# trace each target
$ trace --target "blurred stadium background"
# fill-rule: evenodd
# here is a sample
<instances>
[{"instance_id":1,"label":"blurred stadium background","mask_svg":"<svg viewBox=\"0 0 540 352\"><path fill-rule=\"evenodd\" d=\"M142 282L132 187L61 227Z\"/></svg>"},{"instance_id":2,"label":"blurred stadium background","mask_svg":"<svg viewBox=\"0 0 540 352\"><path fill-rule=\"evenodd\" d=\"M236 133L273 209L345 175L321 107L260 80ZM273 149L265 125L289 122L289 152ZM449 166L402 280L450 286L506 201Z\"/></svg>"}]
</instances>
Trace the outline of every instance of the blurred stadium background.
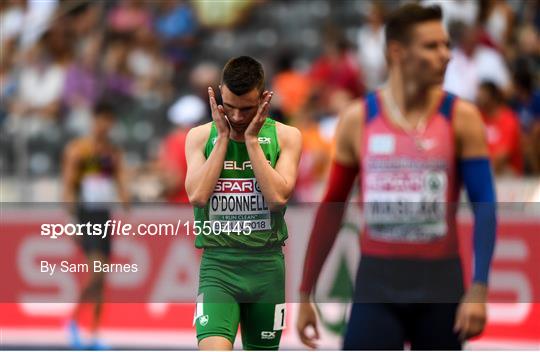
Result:
<instances>
[{"instance_id":1,"label":"blurred stadium background","mask_svg":"<svg viewBox=\"0 0 540 352\"><path fill-rule=\"evenodd\" d=\"M67 142L88 132L92 120L91 108L99 99L105 97L114 102L118 118L113 138L124 150L135 209L138 203L176 203L181 185L169 175L182 173L179 160L183 152L183 137L190 126L211 120L205 88L219 85L220 68L230 57L247 54L263 62L267 76L267 87L275 91L271 116L301 129L304 136L304 147L298 183L294 197L295 204L315 202L319 199L332 151L332 139L338 112L350 102L384 83L386 71L383 50L384 15L405 1L333 1L329 0L297 1L240 1L116 0L106 1L67 0L0 0L0 146L2 221L5 235L9 226L19 226L21 219L10 223L5 215L22 202L61 202L61 163L63 149ZM420 3L441 5L452 41L453 59L448 68L444 86L451 92L477 103L484 117L497 178L498 197L501 202L540 203L540 0L424 0ZM194 348L196 343L190 326L191 308L151 316L158 321L145 326L145 309L138 307L136 322L126 323L118 319L109 319L105 325L113 346ZM53 319L42 309L3 303L4 312L0 321L4 345L14 348L18 346L64 346L63 333L58 329L59 319L69 307L59 308ZM486 338L470 345L478 348L540 347L539 321L523 314L521 318L492 328ZM289 328L282 347L300 348L293 329ZM329 328L328 348L338 347L338 336ZM187 314L186 323L176 325L175 314ZM141 218L151 219L152 214L139 209ZM131 309L118 307L115 314L125 314ZM539 317L539 306L526 311ZM295 326L292 314L288 326ZM533 234L532 224L526 232Z\"/></svg>"}]
</instances>

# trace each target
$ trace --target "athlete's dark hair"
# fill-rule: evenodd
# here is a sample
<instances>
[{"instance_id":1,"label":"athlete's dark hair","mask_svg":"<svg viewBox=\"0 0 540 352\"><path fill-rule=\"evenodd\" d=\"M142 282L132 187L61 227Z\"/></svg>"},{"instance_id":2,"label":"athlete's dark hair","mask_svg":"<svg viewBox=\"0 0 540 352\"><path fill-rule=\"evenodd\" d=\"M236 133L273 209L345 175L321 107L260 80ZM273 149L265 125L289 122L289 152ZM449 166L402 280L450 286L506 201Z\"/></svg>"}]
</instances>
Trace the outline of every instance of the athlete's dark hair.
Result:
<instances>
[{"instance_id":1,"label":"athlete's dark hair","mask_svg":"<svg viewBox=\"0 0 540 352\"><path fill-rule=\"evenodd\" d=\"M248 56L240 56L229 60L224 67L222 74L222 84L226 85L229 90L236 95L243 95L256 88L262 93L265 82L265 77L262 65L256 60Z\"/></svg>"},{"instance_id":2,"label":"athlete's dark hair","mask_svg":"<svg viewBox=\"0 0 540 352\"><path fill-rule=\"evenodd\" d=\"M102 116L108 116L106 117L114 118L115 114L115 110L113 104L108 100L100 100L94 105L93 112L95 117Z\"/></svg>"},{"instance_id":3,"label":"athlete's dark hair","mask_svg":"<svg viewBox=\"0 0 540 352\"><path fill-rule=\"evenodd\" d=\"M409 3L399 8L390 14L386 23L385 36L387 45L391 41L397 41L406 45L409 41L411 36L411 31L414 26L420 23L436 20L441 21L442 19L442 12L440 6L423 6L413 3Z\"/></svg>"}]
</instances>

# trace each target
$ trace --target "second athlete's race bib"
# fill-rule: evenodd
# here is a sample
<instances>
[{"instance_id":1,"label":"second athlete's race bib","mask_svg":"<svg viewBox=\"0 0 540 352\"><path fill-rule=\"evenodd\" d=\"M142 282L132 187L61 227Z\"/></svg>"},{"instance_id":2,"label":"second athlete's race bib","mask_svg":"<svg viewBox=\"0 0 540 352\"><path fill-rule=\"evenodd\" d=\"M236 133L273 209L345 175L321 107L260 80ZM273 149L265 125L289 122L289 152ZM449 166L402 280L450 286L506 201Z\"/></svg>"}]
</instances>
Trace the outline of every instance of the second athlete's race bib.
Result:
<instances>
[{"instance_id":1,"label":"second athlete's race bib","mask_svg":"<svg viewBox=\"0 0 540 352\"><path fill-rule=\"evenodd\" d=\"M364 192L364 215L370 237L379 240L389 241L426 242L438 239L447 233L446 208L447 176L445 172L439 171L406 171L400 170L391 172L387 171L372 172L367 176Z\"/></svg>"}]
</instances>

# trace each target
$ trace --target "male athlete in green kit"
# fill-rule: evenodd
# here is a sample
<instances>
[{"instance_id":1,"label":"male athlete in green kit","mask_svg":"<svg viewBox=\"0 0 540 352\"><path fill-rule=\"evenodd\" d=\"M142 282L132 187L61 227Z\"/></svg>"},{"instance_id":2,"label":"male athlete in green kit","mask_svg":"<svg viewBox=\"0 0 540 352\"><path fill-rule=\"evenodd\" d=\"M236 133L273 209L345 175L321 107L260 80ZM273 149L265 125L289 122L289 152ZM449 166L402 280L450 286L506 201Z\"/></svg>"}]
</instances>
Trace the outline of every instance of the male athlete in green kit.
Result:
<instances>
[{"instance_id":1,"label":"male athlete in green kit","mask_svg":"<svg viewBox=\"0 0 540 352\"><path fill-rule=\"evenodd\" d=\"M244 349L278 349L282 330L285 324L285 278L284 257L281 249L287 237L287 228L284 220L285 206L294 188L301 151L301 134L297 129L275 121L267 116L273 92L264 91L264 72L261 64L251 57L241 56L230 60L223 69L220 90L224 105L217 105L212 87L208 88L213 122L191 129L186 140L187 175L185 183L190 202L195 208L195 223L200 233L196 239L196 246L204 249L201 262L199 287L194 319L199 348L203 350L231 350L240 324Z\"/></svg>"}]
</instances>

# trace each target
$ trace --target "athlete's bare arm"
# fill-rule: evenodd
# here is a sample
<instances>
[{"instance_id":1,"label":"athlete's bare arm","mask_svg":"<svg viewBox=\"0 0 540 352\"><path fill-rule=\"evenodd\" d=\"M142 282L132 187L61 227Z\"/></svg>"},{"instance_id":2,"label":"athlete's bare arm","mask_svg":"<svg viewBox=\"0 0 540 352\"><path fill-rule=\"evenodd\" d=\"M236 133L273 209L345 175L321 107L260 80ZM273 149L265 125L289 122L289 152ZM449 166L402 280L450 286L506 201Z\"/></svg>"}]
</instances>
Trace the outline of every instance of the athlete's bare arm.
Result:
<instances>
[{"instance_id":1,"label":"athlete's bare arm","mask_svg":"<svg viewBox=\"0 0 540 352\"><path fill-rule=\"evenodd\" d=\"M297 331L303 344L311 348L316 348L319 336L316 311L311 300L311 292L326 258L335 240L341 224L338 223L343 215L345 199L339 199L340 204L325 206L327 199L334 201L334 195L341 192L334 188L347 187L339 182L334 183L331 176L327 188L326 195L317 213L317 217L311 234L305 261L302 286L300 294L300 304L297 325ZM334 163L344 166L351 170L357 169L360 162L360 149L363 132L364 110L364 103L359 101L349 106L340 115L335 137L336 148L334 158ZM327 224L328 228L319 227L319 222ZM355 175L348 175L348 179L353 179ZM337 198L344 198L341 194ZM314 333L309 333L310 328Z\"/></svg>"},{"instance_id":2,"label":"athlete's bare arm","mask_svg":"<svg viewBox=\"0 0 540 352\"><path fill-rule=\"evenodd\" d=\"M488 151L485 127L480 114L475 106L464 101L458 100L455 107L455 112L453 120L457 149L457 155L459 159L465 159L488 158ZM471 286L463 298L456 315L455 327L455 331L459 331L462 340L479 335L482 332L486 322L487 314L485 303L487 299L487 288L485 284L475 282Z\"/></svg>"},{"instance_id":3,"label":"athlete's bare arm","mask_svg":"<svg viewBox=\"0 0 540 352\"><path fill-rule=\"evenodd\" d=\"M118 192L119 199L125 209L129 208L130 199L130 195L128 187L127 172L125 164L121 150L116 149L114 153L115 171L115 180Z\"/></svg>"},{"instance_id":4,"label":"athlete's bare arm","mask_svg":"<svg viewBox=\"0 0 540 352\"><path fill-rule=\"evenodd\" d=\"M186 138L186 145L185 149L187 165L187 172L185 185L189 200L192 205L200 207L206 205L213 191L220 174L222 170L228 143L228 137L217 137L213 150L207 160L204 153L205 146L209 136L211 127L211 123L195 127L189 131Z\"/></svg>"},{"instance_id":5,"label":"athlete's bare arm","mask_svg":"<svg viewBox=\"0 0 540 352\"><path fill-rule=\"evenodd\" d=\"M205 205L212 194L223 167L229 139L230 127L224 113L223 106L217 105L213 90L209 87L208 91L209 95L209 101L212 112L212 117L218 132L214 147L207 160L204 154L204 150L206 142L210 133L211 123L200 126L194 128L189 131L186 138L186 150L187 172L185 185L189 200L192 205L200 207Z\"/></svg>"},{"instance_id":6,"label":"athlete's bare arm","mask_svg":"<svg viewBox=\"0 0 540 352\"><path fill-rule=\"evenodd\" d=\"M77 196L76 187L79 157L79 141L78 140L70 142L65 148L63 156L62 165L63 200L66 204L70 212L74 213L74 205L77 200Z\"/></svg>"},{"instance_id":7,"label":"athlete's bare arm","mask_svg":"<svg viewBox=\"0 0 540 352\"><path fill-rule=\"evenodd\" d=\"M268 205L271 210L276 210L286 205L286 204L293 192L297 177L302 145L302 139L300 131L296 128L276 122L276 127L279 145L281 149L279 157L274 168L269 164L259 144L258 138L246 138L246 145L255 176L261 187L261 190Z\"/></svg>"},{"instance_id":8,"label":"athlete's bare arm","mask_svg":"<svg viewBox=\"0 0 540 352\"><path fill-rule=\"evenodd\" d=\"M339 115L339 119L334 138L336 147L333 160L339 164L354 168L359 166L360 160L360 155L361 141L363 133L363 124L365 112L363 101L356 101L350 105ZM341 187L340 184L327 183L326 190L327 194L334 193L334 187ZM301 292L301 299L304 301L310 301L309 295ZM322 266L327 256L323 258L318 258ZM310 242L314 241L311 235ZM331 234L326 235L331 236Z\"/></svg>"},{"instance_id":9,"label":"athlete's bare arm","mask_svg":"<svg viewBox=\"0 0 540 352\"><path fill-rule=\"evenodd\" d=\"M485 127L480 114L476 107L472 104L461 100L457 100L455 108L455 112L453 120L453 126L455 133L457 149L457 155L459 159L466 159L482 157L489 157Z\"/></svg>"},{"instance_id":10,"label":"athlete's bare arm","mask_svg":"<svg viewBox=\"0 0 540 352\"><path fill-rule=\"evenodd\" d=\"M359 166L360 158L360 149L363 132L364 108L364 102L358 101L350 105L340 116L335 137L336 149L335 154L333 159L342 165L353 166Z\"/></svg>"}]
</instances>

